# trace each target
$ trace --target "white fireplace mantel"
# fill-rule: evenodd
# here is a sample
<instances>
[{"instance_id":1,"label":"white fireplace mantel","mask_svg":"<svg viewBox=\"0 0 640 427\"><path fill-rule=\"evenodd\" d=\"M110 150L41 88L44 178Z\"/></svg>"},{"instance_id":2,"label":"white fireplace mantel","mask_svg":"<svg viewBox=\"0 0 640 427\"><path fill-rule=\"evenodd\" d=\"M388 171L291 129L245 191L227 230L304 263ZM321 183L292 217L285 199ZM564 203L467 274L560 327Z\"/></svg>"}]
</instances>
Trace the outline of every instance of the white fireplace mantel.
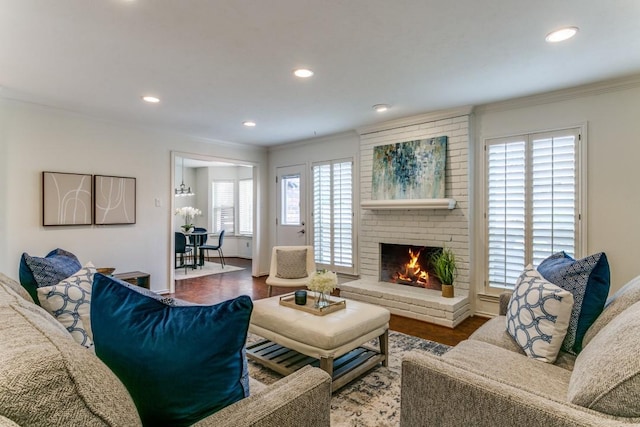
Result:
<instances>
[{"instance_id":1,"label":"white fireplace mantel","mask_svg":"<svg viewBox=\"0 0 640 427\"><path fill-rule=\"evenodd\" d=\"M413 199L391 200L367 200L361 201L361 208L367 210L379 210L422 209L454 209L456 205L456 200L449 198L442 198L440 199Z\"/></svg>"}]
</instances>

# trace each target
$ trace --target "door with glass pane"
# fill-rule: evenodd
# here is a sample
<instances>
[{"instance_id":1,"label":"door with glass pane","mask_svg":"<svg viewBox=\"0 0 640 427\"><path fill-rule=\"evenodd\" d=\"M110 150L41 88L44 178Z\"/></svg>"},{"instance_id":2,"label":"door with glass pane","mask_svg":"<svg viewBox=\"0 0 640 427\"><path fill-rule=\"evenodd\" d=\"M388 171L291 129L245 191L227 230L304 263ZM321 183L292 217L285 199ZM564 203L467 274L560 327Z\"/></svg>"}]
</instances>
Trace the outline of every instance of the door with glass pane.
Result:
<instances>
[{"instance_id":1,"label":"door with glass pane","mask_svg":"<svg viewBox=\"0 0 640 427\"><path fill-rule=\"evenodd\" d=\"M278 167L276 173L276 196L277 200L276 225L276 244L281 246L298 245L307 245L305 221L306 221L305 169L305 165L294 165L296 166Z\"/></svg>"}]
</instances>

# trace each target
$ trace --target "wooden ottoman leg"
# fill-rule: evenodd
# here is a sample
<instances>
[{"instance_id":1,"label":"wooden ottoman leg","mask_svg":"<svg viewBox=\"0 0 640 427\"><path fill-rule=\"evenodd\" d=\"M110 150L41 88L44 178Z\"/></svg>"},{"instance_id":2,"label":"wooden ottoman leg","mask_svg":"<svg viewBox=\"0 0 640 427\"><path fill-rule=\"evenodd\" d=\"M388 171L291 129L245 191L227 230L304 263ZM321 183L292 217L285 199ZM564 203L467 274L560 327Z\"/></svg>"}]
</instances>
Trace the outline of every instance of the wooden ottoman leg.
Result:
<instances>
[{"instance_id":1,"label":"wooden ottoman leg","mask_svg":"<svg viewBox=\"0 0 640 427\"><path fill-rule=\"evenodd\" d=\"M380 350L381 354L384 355L383 366L387 367L388 365L389 355L388 334L388 330L386 330L383 334L379 336L379 340Z\"/></svg>"},{"instance_id":2,"label":"wooden ottoman leg","mask_svg":"<svg viewBox=\"0 0 640 427\"><path fill-rule=\"evenodd\" d=\"M333 377L333 361L334 361L333 357L322 357L320 360L320 368L326 372L332 377Z\"/></svg>"}]
</instances>

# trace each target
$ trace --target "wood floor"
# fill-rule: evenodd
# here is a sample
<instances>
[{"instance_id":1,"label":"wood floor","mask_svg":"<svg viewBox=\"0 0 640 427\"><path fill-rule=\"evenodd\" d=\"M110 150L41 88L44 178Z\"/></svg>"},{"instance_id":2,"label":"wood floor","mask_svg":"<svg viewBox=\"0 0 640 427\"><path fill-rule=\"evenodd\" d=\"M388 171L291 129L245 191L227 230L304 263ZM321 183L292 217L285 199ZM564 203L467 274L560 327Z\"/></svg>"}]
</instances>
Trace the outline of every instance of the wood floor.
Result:
<instances>
[{"instance_id":1,"label":"wood floor","mask_svg":"<svg viewBox=\"0 0 640 427\"><path fill-rule=\"evenodd\" d=\"M175 297L196 303L211 304L234 298L241 295L248 295L254 300L261 299L267 297L266 277L255 278L251 276L251 261L238 258L228 258L227 264L246 268L245 270L207 276L199 278L181 280L176 282L176 288ZM466 338L489 319L477 316L467 319L454 329L431 324L399 316L391 315L390 329L396 331L449 345L455 345ZM273 288L273 295L277 295L292 292L292 288Z\"/></svg>"}]
</instances>

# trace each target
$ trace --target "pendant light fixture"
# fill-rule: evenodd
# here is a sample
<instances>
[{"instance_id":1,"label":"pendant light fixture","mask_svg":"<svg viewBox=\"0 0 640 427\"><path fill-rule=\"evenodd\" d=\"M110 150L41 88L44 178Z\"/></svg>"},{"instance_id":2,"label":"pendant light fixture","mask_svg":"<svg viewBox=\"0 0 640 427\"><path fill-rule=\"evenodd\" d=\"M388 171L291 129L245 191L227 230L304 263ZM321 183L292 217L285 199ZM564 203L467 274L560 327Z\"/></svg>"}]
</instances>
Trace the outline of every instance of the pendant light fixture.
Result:
<instances>
[{"instance_id":1,"label":"pendant light fixture","mask_svg":"<svg viewBox=\"0 0 640 427\"><path fill-rule=\"evenodd\" d=\"M182 181L179 187L175 189L175 196L177 197L188 196L192 196L195 194L191 191L191 187L186 187L184 183L184 158L182 158Z\"/></svg>"}]
</instances>

